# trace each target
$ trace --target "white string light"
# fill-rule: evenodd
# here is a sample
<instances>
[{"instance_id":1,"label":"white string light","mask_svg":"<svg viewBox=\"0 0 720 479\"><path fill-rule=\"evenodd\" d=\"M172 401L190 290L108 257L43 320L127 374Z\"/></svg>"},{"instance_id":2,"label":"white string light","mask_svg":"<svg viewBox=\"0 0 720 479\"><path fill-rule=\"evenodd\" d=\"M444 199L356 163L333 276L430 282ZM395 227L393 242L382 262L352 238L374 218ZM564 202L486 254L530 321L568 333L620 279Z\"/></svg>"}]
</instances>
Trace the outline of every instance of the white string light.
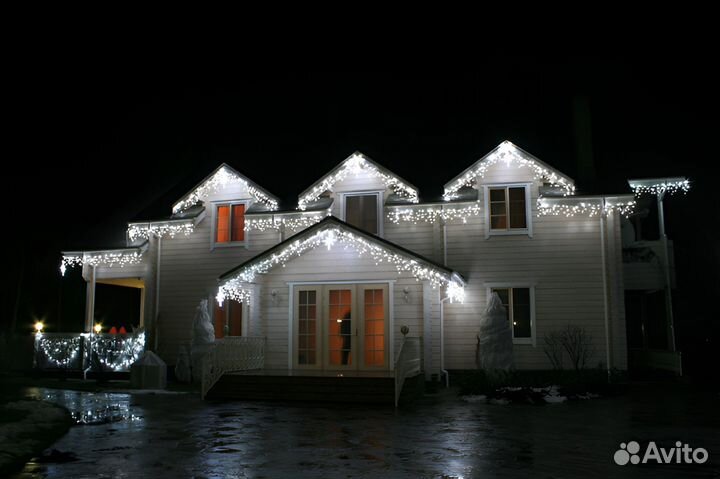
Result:
<instances>
[{"instance_id":1,"label":"white string light","mask_svg":"<svg viewBox=\"0 0 720 479\"><path fill-rule=\"evenodd\" d=\"M221 305L226 298L238 300L250 297L250 292L244 285L254 282L256 275L265 273L277 265L284 267L289 260L300 256L306 252L320 246L325 246L330 249L337 244L342 244L345 249L351 248L355 250L359 256L370 256L376 264L385 263L392 264L399 274L403 272L408 272L414 276L416 280L429 281L433 288L444 286L448 287L448 294L452 293L452 299L460 301L464 296L460 293L464 286L457 278L446 272L394 252L387 247L367 240L351 232L342 229L336 226L328 226L315 233L307 238L294 241L281 250L245 266L220 284L217 296L217 302Z\"/></svg>"},{"instance_id":2,"label":"white string light","mask_svg":"<svg viewBox=\"0 0 720 479\"><path fill-rule=\"evenodd\" d=\"M387 217L393 224L408 223L418 224L422 222L433 223L439 218L445 221L460 219L466 224L468 217L479 216L482 211L478 202L471 205L462 207L449 207L446 205L441 205L425 207L418 206L390 208Z\"/></svg>"},{"instance_id":3,"label":"white string light","mask_svg":"<svg viewBox=\"0 0 720 479\"><path fill-rule=\"evenodd\" d=\"M180 201L173 206L173 213L176 214L183 211L196 204L202 199L230 184L237 184L247 189L249 194L257 201L263 203L272 210L278 209L278 202L262 191L252 185L246 180L223 165L218 171Z\"/></svg>"},{"instance_id":4,"label":"white string light","mask_svg":"<svg viewBox=\"0 0 720 479\"><path fill-rule=\"evenodd\" d=\"M654 195L666 193L669 194L674 194L680 192L687 193L690 189L690 182L686 178L681 180L673 181L660 181L655 183L642 181L643 180L631 180L629 183L635 195L639 196L645 194L650 194Z\"/></svg>"},{"instance_id":5,"label":"white string light","mask_svg":"<svg viewBox=\"0 0 720 479\"><path fill-rule=\"evenodd\" d=\"M68 268L86 265L94 266L121 267L128 265L138 264L142 262L143 253L136 248L131 251L125 250L111 251L92 253L88 252L78 253L67 253L62 256L60 267L60 271L63 276Z\"/></svg>"},{"instance_id":6,"label":"white string light","mask_svg":"<svg viewBox=\"0 0 720 479\"><path fill-rule=\"evenodd\" d=\"M600 215L601 213L606 215L616 211L623 216L627 217L634 212L636 202L631 200L626 202L615 202L605 201L604 206L602 201L593 202L589 200L573 204L563 202L559 199L555 199L539 198L537 203L538 207L537 216L561 216L572 217L578 215L585 215L592 217Z\"/></svg>"},{"instance_id":7,"label":"white string light","mask_svg":"<svg viewBox=\"0 0 720 479\"><path fill-rule=\"evenodd\" d=\"M396 177L381 171L374 165L368 161L360 154L356 153L346 160L340 169L333 174L327 176L317 185L299 199L298 206L299 210L305 210L310 203L316 200L325 192L332 189L335 184L343 180L349 175L358 175L362 173L378 178L388 187L392 189L394 193L414 203L418 202L418 192L413 188Z\"/></svg>"},{"instance_id":8,"label":"white string light","mask_svg":"<svg viewBox=\"0 0 720 479\"><path fill-rule=\"evenodd\" d=\"M467 172L444 189L444 199L447 201L457 197L457 191L466 186L472 186L479 176L482 178L490 167L501 161L505 163L508 168L511 164L515 164L518 168L526 167L532 169L535 179L542 179L554 186L562 187L565 191L564 196L573 195L575 191L575 187L570 180L560 175L544 166L533 159L525 157L512 143L505 141L498 147L496 151L490 154Z\"/></svg>"},{"instance_id":9,"label":"white string light","mask_svg":"<svg viewBox=\"0 0 720 479\"><path fill-rule=\"evenodd\" d=\"M128 236L132 242L138 239L148 239L152 236L168 237L172 238L179 234L187 236L191 234L194 230L194 224L193 220L183 220L181 221L153 222L154 223L130 223L128 226Z\"/></svg>"},{"instance_id":10,"label":"white string light","mask_svg":"<svg viewBox=\"0 0 720 479\"><path fill-rule=\"evenodd\" d=\"M276 214L269 217L262 216L256 217L255 216L245 217L245 231L255 230L262 231L284 227L290 229L303 229L319 222L325 217L331 215L330 208L326 211L321 211L309 213L304 212L300 213L296 212L285 214Z\"/></svg>"},{"instance_id":11,"label":"white string light","mask_svg":"<svg viewBox=\"0 0 720 479\"><path fill-rule=\"evenodd\" d=\"M83 333L70 337L58 338L37 333L36 345L38 349L35 354L42 354L38 363L41 367L50 368L68 368L79 356L81 349L86 352L85 362L91 365L91 354L96 352L99 361L104 368L116 371L128 371L130 367L142 354L145 348L145 334L143 330L136 334L124 335L97 334ZM79 367L84 368L85 364Z\"/></svg>"}]
</instances>

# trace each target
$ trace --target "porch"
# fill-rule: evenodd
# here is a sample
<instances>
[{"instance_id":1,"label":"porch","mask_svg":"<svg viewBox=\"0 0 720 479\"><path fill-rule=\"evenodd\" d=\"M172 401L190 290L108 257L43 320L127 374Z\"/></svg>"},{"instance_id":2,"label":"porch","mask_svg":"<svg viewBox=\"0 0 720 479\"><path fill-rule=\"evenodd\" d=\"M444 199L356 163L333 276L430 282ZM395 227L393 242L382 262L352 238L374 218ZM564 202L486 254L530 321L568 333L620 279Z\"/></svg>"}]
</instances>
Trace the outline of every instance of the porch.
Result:
<instances>
[{"instance_id":1,"label":"porch","mask_svg":"<svg viewBox=\"0 0 720 479\"><path fill-rule=\"evenodd\" d=\"M203 398L213 399L275 400L325 402L352 402L393 404L398 405L404 390L409 393L424 384L422 373L422 337L404 337L393 362L391 370L305 369L277 369L265 368L266 339L259 337L229 337L215 341L203 362L201 394Z\"/></svg>"},{"instance_id":2,"label":"porch","mask_svg":"<svg viewBox=\"0 0 720 479\"><path fill-rule=\"evenodd\" d=\"M143 353L145 349L145 332L141 330L134 333L124 334L70 333L35 333L33 367L41 371L84 372L129 372L131 366Z\"/></svg>"}]
</instances>

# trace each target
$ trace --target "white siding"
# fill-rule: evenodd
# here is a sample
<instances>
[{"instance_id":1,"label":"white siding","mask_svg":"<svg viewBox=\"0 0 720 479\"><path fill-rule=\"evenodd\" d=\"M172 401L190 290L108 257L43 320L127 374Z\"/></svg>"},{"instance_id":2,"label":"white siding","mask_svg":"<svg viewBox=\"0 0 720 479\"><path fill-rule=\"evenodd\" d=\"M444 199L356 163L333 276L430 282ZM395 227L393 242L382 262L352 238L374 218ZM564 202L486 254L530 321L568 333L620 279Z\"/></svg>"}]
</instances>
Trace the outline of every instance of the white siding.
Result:
<instances>
[{"instance_id":1,"label":"white siding","mask_svg":"<svg viewBox=\"0 0 720 479\"><path fill-rule=\"evenodd\" d=\"M174 238L165 237L162 241L162 255L160 269L160 299L158 333L160 341L159 353L169 364L173 364L181 344L191 340L191 328L195 310L201 299L213 299L217 291L217 280L220 275L235 267L276 244L279 238L276 230L246 232L246 245L211 248L212 227L214 214L214 201L250 200L250 196L244 188L237 186L229 186L205 200L206 212L205 218L197 225L194 232L188 236L179 235ZM250 305L251 322L256 312L254 306ZM251 332L258 326L251 324Z\"/></svg>"},{"instance_id":2,"label":"white siding","mask_svg":"<svg viewBox=\"0 0 720 479\"><path fill-rule=\"evenodd\" d=\"M289 310L291 303L289 282L373 281L395 281L394 292L394 321L393 328L396 352L402 337L399 329L406 324L410 329L410 336L423 336L423 291L422 285L406 273L401 274L391 265L385 264L378 266L371 258L358 256L354 249L344 249L340 242L329 251L323 247L319 247L287 263L285 267L279 266L258 278L261 315L265 326L264 333L267 338L266 367L270 369L286 369L288 365L288 332ZM275 303L272 297L272 290L277 292ZM406 302L404 288L408 288L408 299Z\"/></svg>"}]
</instances>

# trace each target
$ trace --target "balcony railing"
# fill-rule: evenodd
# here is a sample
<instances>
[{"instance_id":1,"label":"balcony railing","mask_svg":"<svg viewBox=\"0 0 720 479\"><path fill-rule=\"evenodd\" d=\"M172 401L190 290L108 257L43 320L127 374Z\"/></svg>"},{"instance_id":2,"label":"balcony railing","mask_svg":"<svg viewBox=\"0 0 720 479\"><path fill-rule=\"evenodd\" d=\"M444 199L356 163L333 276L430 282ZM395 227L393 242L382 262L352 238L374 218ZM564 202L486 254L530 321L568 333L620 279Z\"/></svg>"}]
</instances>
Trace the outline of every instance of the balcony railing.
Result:
<instances>
[{"instance_id":1,"label":"balcony railing","mask_svg":"<svg viewBox=\"0 0 720 479\"><path fill-rule=\"evenodd\" d=\"M201 393L203 400L209 391L225 373L260 369L264 368L265 342L265 337L230 337L216 340L203 360Z\"/></svg>"},{"instance_id":2,"label":"balcony railing","mask_svg":"<svg viewBox=\"0 0 720 479\"><path fill-rule=\"evenodd\" d=\"M99 370L118 372L127 372L132 364L143 354L145 347L145 335L142 330L136 333L124 334L66 333L36 333L34 344L34 364L36 368L47 371L53 370L78 371Z\"/></svg>"}]
</instances>

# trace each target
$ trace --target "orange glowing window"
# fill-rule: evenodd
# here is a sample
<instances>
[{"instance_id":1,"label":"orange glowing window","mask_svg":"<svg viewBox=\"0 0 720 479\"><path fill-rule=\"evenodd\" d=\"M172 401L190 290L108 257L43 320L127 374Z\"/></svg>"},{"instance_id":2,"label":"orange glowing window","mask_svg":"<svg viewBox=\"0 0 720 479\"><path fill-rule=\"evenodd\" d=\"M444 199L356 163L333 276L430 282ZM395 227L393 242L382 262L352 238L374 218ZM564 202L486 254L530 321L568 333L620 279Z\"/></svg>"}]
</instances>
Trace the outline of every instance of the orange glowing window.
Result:
<instances>
[{"instance_id":1,"label":"orange glowing window","mask_svg":"<svg viewBox=\"0 0 720 479\"><path fill-rule=\"evenodd\" d=\"M215 241L215 242L220 243L239 242L244 241L244 226L245 204L237 204L233 205L217 205Z\"/></svg>"},{"instance_id":2,"label":"orange glowing window","mask_svg":"<svg viewBox=\"0 0 720 479\"><path fill-rule=\"evenodd\" d=\"M365 366L383 366L385 363L385 313L383 293L383 289L365 289L364 294L364 348Z\"/></svg>"},{"instance_id":3,"label":"orange glowing window","mask_svg":"<svg viewBox=\"0 0 720 479\"><path fill-rule=\"evenodd\" d=\"M242 336L242 303L232 300L226 300L221 307L215 302L214 318L213 318L215 337L219 339L228 336Z\"/></svg>"}]
</instances>

